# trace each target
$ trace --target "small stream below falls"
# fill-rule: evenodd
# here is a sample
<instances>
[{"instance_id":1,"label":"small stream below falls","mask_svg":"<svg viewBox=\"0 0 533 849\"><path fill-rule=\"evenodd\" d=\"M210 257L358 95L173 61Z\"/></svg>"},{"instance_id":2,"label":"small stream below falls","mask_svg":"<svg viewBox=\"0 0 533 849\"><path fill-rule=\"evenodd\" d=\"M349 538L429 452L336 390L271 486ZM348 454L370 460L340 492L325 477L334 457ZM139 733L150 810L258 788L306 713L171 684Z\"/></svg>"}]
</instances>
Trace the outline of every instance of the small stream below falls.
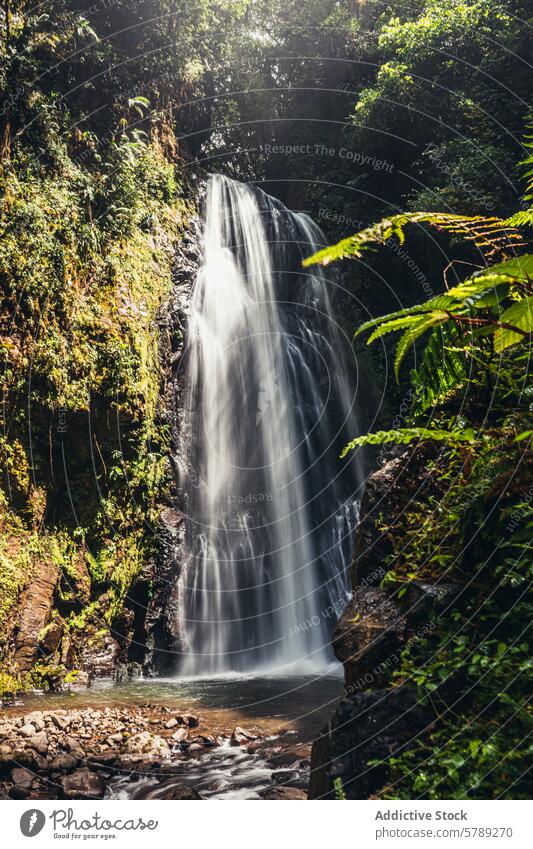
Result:
<instances>
[{"instance_id":1,"label":"small stream below falls","mask_svg":"<svg viewBox=\"0 0 533 849\"><path fill-rule=\"evenodd\" d=\"M206 799L259 799L268 788L287 787L306 789L309 779L311 745L334 711L342 692L342 678L338 669L334 667L321 676L266 677L237 675L216 678L166 679L139 679L118 684L107 678L98 680L89 688L72 688L70 692L51 694L27 694L20 703L5 710L5 714L47 710L67 709L74 711L88 707L95 709L115 708L162 707L199 716L199 732L212 734L220 743L194 756L176 753L171 760L144 771L126 769L108 783L106 797L127 799L172 798L176 788L191 787ZM258 738L247 745L231 746L230 736L237 725Z\"/></svg>"}]
</instances>

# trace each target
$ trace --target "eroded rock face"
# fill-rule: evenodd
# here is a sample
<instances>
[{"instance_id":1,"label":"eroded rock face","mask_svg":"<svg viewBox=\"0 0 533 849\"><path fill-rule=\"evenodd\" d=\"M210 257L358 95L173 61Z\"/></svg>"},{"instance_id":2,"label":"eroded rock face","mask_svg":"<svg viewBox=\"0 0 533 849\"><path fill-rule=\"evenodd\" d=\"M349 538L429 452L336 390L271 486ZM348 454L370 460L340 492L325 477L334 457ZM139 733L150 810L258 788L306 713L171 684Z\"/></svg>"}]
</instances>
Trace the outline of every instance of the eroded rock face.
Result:
<instances>
[{"instance_id":1,"label":"eroded rock face","mask_svg":"<svg viewBox=\"0 0 533 849\"><path fill-rule=\"evenodd\" d=\"M153 561L146 564L130 593L129 604L135 615L132 638L128 659L140 663L150 672L164 674L175 670L182 650L179 633L179 608L176 588L181 571L184 536L184 505L180 503L178 482L183 471L180 467L181 437L183 417L183 396L185 385L185 372L182 366L182 358L186 345L191 293L199 266L201 234L200 218L193 218L176 254L172 295L160 312L159 319L161 367L163 378L159 408L160 420L170 430L172 454L169 458L175 483L170 492L168 502L162 505L156 535L156 549Z\"/></svg>"},{"instance_id":2,"label":"eroded rock face","mask_svg":"<svg viewBox=\"0 0 533 849\"><path fill-rule=\"evenodd\" d=\"M40 632L50 623L54 593L59 579L59 566L50 559L46 559L36 564L34 574L23 594L18 612L19 624L15 639L15 661L22 672L30 669L38 658L39 652L38 644Z\"/></svg>"},{"instance_id":3,"label":"eroded rock face","mask_svg":"<svg viewBox=\"0 0 533 849\"><path fill-rule=\"evenodd\" d=\"M63 636L64 624L62 619L56 618L47 626L41 637L39 644L39 648L43 654L52 654L57 650Z\"/></svg>"},{"instance_id":4,"label":"eroded rock face","mask_svg":"<svg viewBox=\"0 0 533 849\"><path fill-rule=\"evenodd\" d=\"M333 632L332 643L335 655L345 665L345 681L349 686L362 681L362 688L378 686L390 663L391 659L397 657L405 638L406 626L399 607L391 597L388 590L377 588L355 594L343 613Z\"/></svg>"}]
</instances>

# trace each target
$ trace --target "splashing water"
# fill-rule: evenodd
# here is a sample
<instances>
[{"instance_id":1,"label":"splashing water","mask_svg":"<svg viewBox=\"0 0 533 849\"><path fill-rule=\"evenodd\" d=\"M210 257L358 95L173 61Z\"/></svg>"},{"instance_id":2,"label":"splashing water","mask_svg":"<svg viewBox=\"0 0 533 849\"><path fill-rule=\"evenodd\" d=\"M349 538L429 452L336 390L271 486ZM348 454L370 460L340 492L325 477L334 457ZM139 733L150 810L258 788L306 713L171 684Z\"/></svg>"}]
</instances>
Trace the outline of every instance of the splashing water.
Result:
<instances>
[{"instance_id":1,"label":"splashing water","mask_svg":"<svg viewBox=\"0 0 533 849\"><path fill-rule=\"evenodd\" d=\"M223 673L323 669L333 661L328 636L348 596L348 573L357 505L357 489L362 479L357 456L339 462L339 451L357 430L345 364L350 352L333 319L327 281L320 270L303 271L300 261L324 241L319 228L305 215L291 213L282 204L258 190L217 175L210 178L207 197L203 263L193 291L186 362L186 399L182 438L182 501L186 515L185 560L178 587L180 631L183 648L181 674L216 675Z\"/></svg>"}]
</instances>

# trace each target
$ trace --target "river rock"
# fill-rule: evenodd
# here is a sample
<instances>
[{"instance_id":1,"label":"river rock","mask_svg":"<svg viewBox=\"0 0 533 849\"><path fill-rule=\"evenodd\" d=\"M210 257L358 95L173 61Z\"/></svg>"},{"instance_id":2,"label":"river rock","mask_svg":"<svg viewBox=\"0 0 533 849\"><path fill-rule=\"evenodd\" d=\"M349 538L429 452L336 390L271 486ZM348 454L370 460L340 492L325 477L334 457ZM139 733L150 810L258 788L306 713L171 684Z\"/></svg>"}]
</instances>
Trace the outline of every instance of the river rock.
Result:
<instances>
[{"instance_id":1,"label":"river rock","mask_svg":"<svg viewBox=\"0 0 533 849\"><path fill-rule=\"evenodd\" d=\"M300 776L297 770L279 770L271 773L271 780L276 784L286 784L291 783L298 780Z\"/></svg>"},{"instance_id":2,"label":"river rock","mask_svg":"<svg viewBox=\"0 0 533 849\"><path fill-rule=\"evenodd\" d=\"M150 794L150 798L154 798L160 800L201 800L202 796L193 788L188 787L182 784L177 783L172 779L157 786Z\"/></svg>"},{"instance_id":3,"label":"river rock","mask_svg":"<svg viewBox=\"0 0 533 849\"><path fill-rule=\"evenodd\" d=\"M185 740L188 736L188 732L186 728L180 728L173 733L171 739L177 742L181 742Z\"/></svg>"},{"instance_id":4,"label":"river rock","mask_svg":"<svg viewBox=\"0 0 533 849\"><path fill-rule=\"evenodd\" d=\"M45 728L45 724L44 715L42 711L36 711L29 714L25 715L24 720L24 725L33 725L37 731L41 731Z\"/></svg>"},{"instance_id":5,"label":"river rock","mask_svg":"<svg viewBox=\"0 0 533 849\"><path fill-rule=\"evenodd\" d=\"M178 722L176 718L174 717L173 717L167 721L164 726L167 729L171 729L177 726Z\"/></svg>"},{"instance_id":6,"label":"river rock","mask_svg":"<svg viewBox=\"0 0 533 849\"><path fill-rule=\"evenodd\" d=\"M141 754L168 757L170 756L170 750L166 741L158 735L154 735L147 731L143 731L130 737L126 744L126 752L130 754Z\"/></svg>"},{"instance_id":7,"label":"river rock","mask_svg":"<svg viewBox=\"0 0 533 849\"><path fill-rule=\"evenodd\" d=\"M267 800L307 800L308 796L306 792L302 789L294 787L284 787L280 786L278 787L270 788L262 794L263 798Z\"/></svg>"},{"instance_id":8,"label":"river rock","mask_svg":"<svg viewBox=\"0 0 533 849\"><path fill-rule=\"evenodd\" d=\"M35 777L34 773L23 767L14 767L11 771L11 779L14 785L29 789Z\"/></svg>"},{"instance_id":9,"label":"river rock","mask_svg":"<svg viewBox=\"0 0 533 849\"><path fill-rule=\"evenodd\" d=\"M51 715L52 722L56 727L57 729L61 730L65 730L69 728L70 724L70 720L68 716L62 716L56 713Z\"/></svg>"},{"instance_id":10,"label":"river rock","mask_svg":"<svg viewBox=\"0 0 533 849\"><path fill-rule=\"evenodd\" d=\"M115 746L121 744L124 739L124 735L120 732L109 735L106 739L106 743L111 746Z\"/></svg>"},{"instance_id":11,"label":"river rock","mask_svg":"<svg viewBox=\"0 0 533 849\"><path fill-rule=\"evenodd\" d=\"M247 731L240 726L236 726L233 731L231 736L230 745L235 746L240 745L248 743L257 739L257 736Z\"/></svg>"},{"instance_id":12,"label":"river rock","mask_svg":"<svg viewBox=\"0 0 533 849\"><path fill-rule=\"evenodd\" d=\"M43 731L28 738L28 742L31 747L37 752L42 755L45 755L48 751L49 746L49 742L47 734Z\"/></svg>"},{"instance_id":13,"label":"river rock","mask_svg":"<svg viewBox=\"0 0 533 849\"><path fill-rule=\"evenodd\" d=\"M49 765L51 770L62 770L69 771L74 769L79 765L79 760L71 754L62 753L53 758Z\"/></svg>"},{"instance_id":14,"label":"river rock","mask_svg":"<svg viewBox=\"0 0 533 849\"><path fill-rule=\"evenodd\" d=\"M19 733L24 737L30 737L36 734L36 730L37 730L33 724L28 723L23 725L19 729Z\"/></svg>"},{"instance_id":15,"label":"river rock","mask_svg":"<svg viewBox=\"0 0 533 849\"><path fill-rule=\"evenodd\" d=\"M82 767L65 776L63 776L58 780L61 786L65 797L69 799L97 799L102 798L105 792L105 784L101 776L85 767Z\"/></svg>"}]
</instances>

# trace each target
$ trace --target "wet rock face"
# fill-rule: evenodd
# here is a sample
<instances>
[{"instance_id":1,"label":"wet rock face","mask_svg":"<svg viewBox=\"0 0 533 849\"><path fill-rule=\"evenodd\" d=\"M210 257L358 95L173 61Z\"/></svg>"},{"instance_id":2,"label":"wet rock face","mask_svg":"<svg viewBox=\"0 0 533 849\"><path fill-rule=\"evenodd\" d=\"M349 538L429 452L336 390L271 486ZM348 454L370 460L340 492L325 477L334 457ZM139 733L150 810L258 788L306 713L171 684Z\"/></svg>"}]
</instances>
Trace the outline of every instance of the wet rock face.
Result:
<instances>
[{"instance_id":1,"label":"wet rock face","mask_svg":"<svg viewBox=\"0 0 533 849\"><path fill-rule=\"evenodd\" d=\"M435 456L436 449L424 447L412 452L405 451L401 456L389 461L368 478L361 505L360 517L355 536L355 554L352 569L352 585L354 589L364 584L373 573L383 569L384 562L392 553L392 545L389 537L380 530L377 524L393 526L402 514L406 506L414 500L425 500L430 492L434 492L434 480L427 466L429 460Z\"/></svg>"},{"instance_id":2,"label":"wet rock face","mask_svg":"<svg viewBox=\"0 0 533 849\"><path fill-rule=\"evenodd\" d=\"M172 467L174 482L168 502L162 505L156 536L156 553L153 561L146 565L131 591L129 603L134 612L134 633L129 649L128 660L141 663L150 673L165 674L176 669L182 647L179 636L179 611L176 587L181 570L184 535L184 506L179 499L179 479L183 471L180 467L184 387L185 374L182 361L187 342L187 330L191 295L200 260L201 221L197 218L192 220L176 254L172 296L162 309L159 317L161 369L164 377L160 400L160 421L170 430L172 455L169 459Z\"/></svg>"},{"instance_id":3,"label":"wet rock face","mask_svg":"<svg viewBox=\"0 0 533 849\"><path fill-rule=\"evenodd\" d=\"M360 521L356 530L354 563L352 570L353 595L331 637L336 657L344 664L346 695L329 723L313 746L311 764L310 799L335 798L334 779L341 779L346 796L351 799L364 799L379 791L386 784L388 773L387 760L399 747L412 745L434 719L432 710L418 705L413 690L406 685L390 688L391 672L399 665L402 648L411 640L420 638L430 625L430 614L445 608L461 589L448 584L414 581L407 585L388 581L383 587L379 586L390 567L387 562L393 552L391 539L379 529L384 526L393 527L405 509L435 493L436 489L428 463L435 456L435 449L423 447L390 460L368 478L362 504ZM373 760L381 763L368 766Z\"/></svg>"},{"instance_id":4,"label":"wet rock face","mask_svg":"<svg viewBox=\"0 0 533 849\"><path fill-rule=\"evenodd\" d=\"M361 682L364 690L366 681L368 686L378 686L388 668L390 659L400 650L405 638L406 624L399 607L390 596L390 591L378 588L355 594L343 613L333 632L332 643L335 655L345 665L345 679L347 686Z\"/></svg>"},{"instance_id":5,"label":"wet rock face","mask_svg":"<svg viewBox=\"0 0 533 849\"><path fill-rule=\"evenodd\" d=\"M109 634L105 634L91 645L87 645L84 649L82 661L84 671L89 675L89 678L112 676L114 672L120 656L121 648L118 642Z\"/></svg>"},{"instance_id":6,"label":"wet rock face","mask_svg":"<svg viewBox=\"0 0 533 849\"><path fill-rule=\"evenodd\" d=\"M340 779L344 792L348 799L367 799L386 783L388 772L386 761L398 749L415 741L417 735L431 722L433 715L428 709L418 704L414 691L407 687L403 686L396 689L357 693L342 702L329 725L313 745L309 799L335 799L335 779ZM381 763L369 766L374 760Z\"/></svg>"}]
</instances>

